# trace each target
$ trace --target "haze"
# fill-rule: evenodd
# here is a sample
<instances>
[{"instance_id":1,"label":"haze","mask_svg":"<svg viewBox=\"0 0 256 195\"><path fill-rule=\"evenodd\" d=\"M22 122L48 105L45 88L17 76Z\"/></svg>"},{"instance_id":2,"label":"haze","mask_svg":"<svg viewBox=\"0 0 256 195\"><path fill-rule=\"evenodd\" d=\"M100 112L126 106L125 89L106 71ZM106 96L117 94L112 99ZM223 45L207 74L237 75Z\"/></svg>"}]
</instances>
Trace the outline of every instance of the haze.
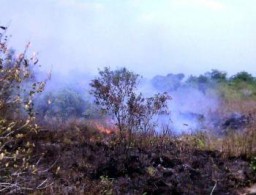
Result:
<instances>
[{"instance_id":1,"label":"haze","mask_svg":"<svg viewBox=\"0 0 256 195\"><path fill-rule=\"evenodd\" d=\"M256 55L256 14L255 10L256 1L252 0L144 0L42 0L0 0L0 25L9 25L8 34L12 35L10 43L13 47L22 50L29 40L32 44L32 50L38 52L40 61L44 68L48 69L52 68L54 73L75 74L75 72L91 74L97 73L97 69L106 66L115 68L124 66L146 77L151 77L158 74L177 73L182 72L188 75L193 74L197 75L213 69L218 69L232 74L244 70L255 75Z\"/></svg>"}]
</instances>

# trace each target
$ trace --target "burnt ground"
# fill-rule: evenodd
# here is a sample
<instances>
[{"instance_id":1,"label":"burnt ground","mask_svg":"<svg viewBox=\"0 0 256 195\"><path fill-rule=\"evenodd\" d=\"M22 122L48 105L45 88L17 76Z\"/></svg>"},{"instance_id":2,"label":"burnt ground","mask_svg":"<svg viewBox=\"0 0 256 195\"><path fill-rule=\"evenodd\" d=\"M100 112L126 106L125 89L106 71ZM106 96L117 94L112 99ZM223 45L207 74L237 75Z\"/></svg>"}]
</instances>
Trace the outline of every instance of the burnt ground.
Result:
<instances>
[{"instance_id":1,"label":"burnt ground","mask_svg":"<svg viewBox=\"0 0 256 195\"><path fill-rule=\"evenodd\" d=\"M35 139L37 143L36 146L37 153L44 153L43 159L40 162L41 169L48 169L47 181L52 184L39 191L40 193L57 194L212 194L238 194L238 189L246 187L256 182L256 175L250 167L249 160L244 157L225 157L218 151L208 151L196 149L176 139L166 138L154 138L144 137L143 140L148 140L148 142L143 142L141 137L127 148L122 143L118 143L117 135L105 135L97 133L90 133L86 130L74 129L68 131L58 131L56 132L46 131L39 133Z\"/></svg>"}]
</instances>

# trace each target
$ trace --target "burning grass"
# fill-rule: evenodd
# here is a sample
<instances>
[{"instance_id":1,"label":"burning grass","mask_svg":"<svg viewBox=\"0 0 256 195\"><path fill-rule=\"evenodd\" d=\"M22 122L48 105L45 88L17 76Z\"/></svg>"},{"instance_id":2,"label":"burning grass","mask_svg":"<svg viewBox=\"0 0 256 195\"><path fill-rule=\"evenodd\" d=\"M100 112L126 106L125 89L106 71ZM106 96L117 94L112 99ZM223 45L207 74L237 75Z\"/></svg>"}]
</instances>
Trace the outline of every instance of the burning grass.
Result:
<instances>
[{"instance_id":1,"label":"burning grass","mask_svg":"<svg viewBox=\"0 0 256 195\"><path fill-rule=\"evenodd\" d=\"M185 135L176 137L165 134L141 133L134 134L132 143L123 143L117 133L110 134L93 124L97 121L84 122L74 120L59 127L58 131L46 129L40 131L32 138L35 143L35 154L44 154L40 161L38 169L45 170L44 177L36 172L33 180L28 177L28 181L32 182L36 181L40 184L47 180L47 185L44 185L42 189L32 189L33 194L149 194L209 194L213 192L217 194L226 193L236 194L238 189L248 186L256 182L256 176L253 170L250 157L256 154L251 150L245 157L241 146L235 146L239 139L234 137L228 136L217 139L204 133L200 133L193 135ZM253 140L251 134L242 134L249 137ZM18 192L29 193L24 189ZM117 130L111 129L112 133ZM244 149L248 147L244 145ZM231 146L232 141L234 146Z\"/></svg>"},{"instance_id":2,"label":"burning grass","mask_svg":"<svg viewBox=\"0 0 256 195\"><path fill-rule=\"evenodd\" d=\"M134 132L131 139L125 139L129 136L121 137L118 130L106 119L93 119L87 120L74 118L57 123L55 118L42 124L38 129L38 133L29 136L28 141L33 141L34 145L31 155L30 163L36 165L33 173L18 176L20 182L16 186L7 186L3 192L7 193L58 194L209 194L213 193L220 194L226 193L237 194L242 189L256 182L255 164L256 148L255 113L245 108L241 115L250 115L250 122L240 129L228 129L222 134L216 130L207 130L189 134L175 135L167 128L160 134L153 131L143 132ZM228 116L223 112L219 112L218 116ZM247 106L239 105L244 108Z\"/></svg>"}]
</instances>

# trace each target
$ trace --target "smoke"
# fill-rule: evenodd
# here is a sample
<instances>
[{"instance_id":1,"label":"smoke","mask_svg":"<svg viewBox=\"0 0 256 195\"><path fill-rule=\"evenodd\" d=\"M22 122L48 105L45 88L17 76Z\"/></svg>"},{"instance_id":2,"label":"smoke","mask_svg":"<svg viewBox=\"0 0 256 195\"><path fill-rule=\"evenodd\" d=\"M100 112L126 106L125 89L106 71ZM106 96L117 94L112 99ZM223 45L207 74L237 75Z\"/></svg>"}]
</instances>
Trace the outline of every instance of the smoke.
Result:
<instances>
[{"instance_id":1,"label":"smoke","mask_svg":"<svg viewBox=\"0 0 256 195\"><path fill-rule=\"evenodd\" d=\"M172 99L169 103L168 107L170 115L162 115L157 117L158 126L157 131L161 132L164 127L168 127L172 132L178 134L183 133L193 133L205 129L207 125L211 124L212 114L219 109L219 100L218 96L213 92L208 94L206 91L190 85L184 81L185 75L181 74L169 74L166 76L156 76L151 79L143 79L139 87L138 91L142 91L143 95L147 97L153 96L154 94L159 93L166 92L170 95ZM209 86L204 86L205 89Z\"/></svg>"},{"instance_id":2,"label":"smoke","mask_svg":"<svg viewBox=\"0 0 256 195\"><path fill-rule=\"evenodd\" d=\"M146 76L154 76L154 74L164 74L168 72L184 72L188 74L199 74L213 68L222 69L232 74L242 69L255 73L255 44L256 39L254 35L255 29L255 1L242 2L234 1L226 1L224 5L204 0L165 0L161 1L147 0L108 1L98 0L94 1L86 0L46 0L42 1L26 0L13 1L1 0L0 25L9 25L8 32L13 35L10 44L22 50L28 41L32 42L32 47L37 51L44 67L53 65L53 71L57 73L68 73L74 69L96 73L98 67L110 66L114 68L119 65L124 66ZM226 9L216 9L223 7Z\"/></svg>"},{"instance_id":3,"label":"smoke","mask_svg":"<svg viewBox=\"0 0 256 195\"><path fill-rule=\"evenodd\" d=\"M188 131L193 132L204 129L206 123L210 121L210 113L215 111L218 109L219 103L217 96L210 96L197 89L190 87L182 87L175 91L171 91L170 94L172 96L172 100L170 103L169 107L171 111L172 127L175 132L186 132Z\"/></svg>"},{"instance_id":4,"label":"smoke","mask_svg":"<svg viewBox=\"0 0 256 195\"><path fill-rule=\"evenodd\" d=\"M212 122L212 113L215 113L219 107L219 99L212 89L211 93L205 88L210 88L214 85L208 86L206 84L202 87L201 83L195 86L188 83L184 74L169 74L165 76L156 76L150 79L144 78L140 79L137 89L137 93L142 93L144 97L152 97L158 93L167 92L172 98L168 105L168 109L169 115L159 115L153 119L157 124L156 130L160 133L167 128L172 132L176 134L187 133L192 133L203 130L207 127L208 128ZM60 74L52 73L51 78L47 83L45 90L41 96L37 98L35 103L38 114L43 119L55 117L59 117L65 119L74 117L88 119L99 119L103 116L93 103L94 98L89 93L90 88L89 84L94 77L93 75L77 71L75 71L68 74ZM37 73L39 80L48 76L47 73Z\"/></svg>"},{"instance_id":5,"label":"smoke","mask_svg":"<svg viewBox=\"0 0 256 195\"><path fill-rule=\"evenodd\" d=\"M255 13L253 9L255 2L245 3L226 2L225 5L201 0L188 1L172 0L165 0L160 3L152 0L133 0L116 2L106 1L48 0L37 2L30 0L23 0L11 2L4 0L1 2L0 25L7 24L9 33L13 35L9 43L21 51L27 42L31 41L35 50L39 52L39 58L43 68L53 70L51 79L47 84L45 93L55 92L56 94L64 88L71 88L85 100L93 98L88 95L90 81L98 67L110 66L115 69L117 65L125 66L135 72L149 77L158 74L164 74L169 71L178 72L183 71L188 74L198 74L206 70L214 68L227 70L230 74L241 70L241 64L246 71L255 72L255 43L256 39L254 35L255 27ZM159 123L165 123L175 132L202 130L206 123L210 121L210 113L218 109L219 103L217 95L204 93L205 91L185 84L183 74L174 75L170 74L165 77L160 76L143 80L138 89L147 97L154 95L155 93L167 91L172 97L169 107L171 113L170 117L159 117ZM250 95L251 91L245 90L244 93Z\"/></svg>"}]
</instances>

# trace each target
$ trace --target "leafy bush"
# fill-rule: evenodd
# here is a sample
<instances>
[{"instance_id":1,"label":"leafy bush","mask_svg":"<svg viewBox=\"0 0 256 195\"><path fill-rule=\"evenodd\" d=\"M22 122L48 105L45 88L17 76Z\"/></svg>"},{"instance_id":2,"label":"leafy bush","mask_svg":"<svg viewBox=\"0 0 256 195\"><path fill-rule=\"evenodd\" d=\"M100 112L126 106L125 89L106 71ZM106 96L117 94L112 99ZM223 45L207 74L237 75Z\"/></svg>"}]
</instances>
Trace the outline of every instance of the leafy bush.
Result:
<instances>
[{"instance_id":1,"label":"leafy bush","mask_svg":"<svg viewBox=\"0 0 256 195\"><path fill-rule=\"evenodd\" d=\"M0 33L0 193L14 192L21 191L29 186L24 186L27 180L22 176L35 173L37 168L35 164L34 164L32 152L34 147L35 146L31 137L37 132L38 128L37 124L35 124L35 115L33 111L33 102L36 94L43 91L46 82L37 82L33 73L33 67L37 64L38 60L35 56L28 58L26 56L29 46L29 44L26 46L24 52L18 55L16 55L15 51L9 48L7 44L8 37L6 35L6 28Z\"/></svg>"},{"instance_id":2,"label":"leafy bush","mask_svg":"<svg viewBox=\"0 0 256 195\"><path fill-rule=\"evenodd\" d=\"M72 89L68 88L64 89L62 89L55 92L49 92L42 96L37 103L36 109L41 119L46 117L47 118L56 117L65 120L70 117L82 117L86 106L86 103L84 99L80 93Z\"/></svg>"}]
</instances>

